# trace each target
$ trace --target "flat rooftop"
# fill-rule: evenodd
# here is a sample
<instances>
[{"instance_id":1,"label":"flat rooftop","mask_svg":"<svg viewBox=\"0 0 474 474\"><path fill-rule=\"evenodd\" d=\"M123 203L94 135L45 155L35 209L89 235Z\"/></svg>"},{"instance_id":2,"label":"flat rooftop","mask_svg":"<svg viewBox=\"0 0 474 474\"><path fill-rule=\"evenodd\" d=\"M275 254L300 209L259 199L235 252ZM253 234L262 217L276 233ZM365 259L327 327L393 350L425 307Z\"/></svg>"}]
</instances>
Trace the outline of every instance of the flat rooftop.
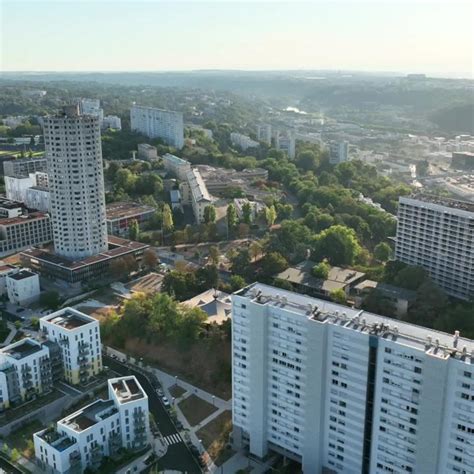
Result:
<instances>
[{"instance_id":1,"label":"flat rooftop","mask_svg":"<svg viewBox=\"0 0 474 474\"><path fill-rule=\"evenodd\" d=\"M28 270L20 270L19 272L9 275L8 278L15 279L13 280L19 281L32 277L36 276L36 274Z\"/></svg>"},{"instance_id":2,"label":"flat rooftop","mask_svg":"<svg viewBox=\"0 0 474 474\"><path fill-rule=\"evenodd\" d=\"M60 312L54 313L45 317L40 318L48 322L69 330L73 330L77 328L81 327L95 321L95 319L87 315L74 311L69 308L64 309L66 310L60 310Z\"/></svg>"},{"instance_id":3,"label":"flat rooftop","mask_svg":"<svg viewBox=\"0 0 474 474\"><path fill-rule=\"evenodd\" d=\"M4 354L9 356L17 360L20 360L38 352L42 350L42 345L30 338L27 338L20 341L10 345L0 350L0 354Z\"/></svg>"},{"instance_id":4,"label":"flat rooftop","mask_svg":"<svg viewBox=\"0 0 474 474\"><path fill-rule=\"evenodd\" d=\"M22 202L12 200L2 197L0 197L0 208L7 209L14 209L23 208L24 206Z\"/></svg>"},{"instance_id":5,"label":"flat rooftop","mask_svg":"<svg viewBox=\"0 0 474 474\"><path fill-rule=\"evenodd\" d=\"M474 203L466 201L448 198L436 196L431 195L423 193L413 194L413 195L399 198L401 201L407 198L433 204L435 204L453 209L461 210L470 212L474 212Z\"/></svg>"},{"instance_id":6,"label":"flat rooftop","mask_svg":"<svg viewBox=\"0 0 474 474\"><path fill-rule=\"evenodd\" d=\"M116 203L107 204L106 209L106 220L116 220L125 218L129 218L144 214L156 212L153 207L132 202L114 202Z\"/></svg>"},{"instance_id":7,"label":"flat rooftop","mask_svg":"<svg viewBox=\"0 0 474 474\"><path fill-rule=\"evenodd\" d=\"M113 400L98 400L94 402L82 408L82 409L63 419L57 422L73 429L78 432L83 431L103 420L117 413Z\"/></svg>"},{"instance_id":8,"label":"flat rooftop","mask_svg":"<svg viewBox=\"0 0 474 474\"><path fill-rule=\"evenodd\" d=\"M245 297L255 303L285 309L297 315L321 324L332 324L370 335L374 335L421 351L443 359L454 358L461 360L466 363L474 364L474 341L470 339L459 337L442 332L356 309L319 299L258 283L255 283L235 293L236 296Z\"/></svg>"},{"instance_id":9,"label":"flat rooftop","mask_svg":"<svg viewBox=\"0 0 474 474\"><path fill-rule=\"evenodd\" d=\"M26 215L21 216L17 217L7 218L0 218L0 226L3 225L9 225L22 224L33 220L42 219L48 217L48 215L44 213L40 212L33 212Z\"/></svg>"},{"instance_id":10,"label":"flat rooftop","mask_svg":"<svg viewBox=\"0 0 474 474\"><path fill-rule=\"evenodd\" d=\"M117 399L121 403L125 403L136 400L141 399L145 397L145 393L134 376L125 377L114 379L109 380L109 386L111 386Z\"/></svg>"},{"instance_id":11,"label":"flat rooftop","mask_svg":"<svg viewBox=\"0 0 474 474\"><path fill-rule=\"evenodd\" d=\"M162 158L164 162L168 161L176 165L190 165L189 161L172 154L168 153L166 153Z\"/></svg>"}]
</instances>

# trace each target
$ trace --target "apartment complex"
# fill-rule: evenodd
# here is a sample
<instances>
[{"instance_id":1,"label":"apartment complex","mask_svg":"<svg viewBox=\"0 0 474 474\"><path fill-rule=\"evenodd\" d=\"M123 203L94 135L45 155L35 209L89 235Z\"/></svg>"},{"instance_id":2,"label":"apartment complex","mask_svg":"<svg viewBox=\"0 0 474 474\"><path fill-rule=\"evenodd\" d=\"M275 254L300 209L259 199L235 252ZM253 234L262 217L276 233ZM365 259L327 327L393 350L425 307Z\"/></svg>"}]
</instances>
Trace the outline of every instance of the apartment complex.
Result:
<instances>
[{"instance_id":1,"label":"apartment complex","mask_svg":"<svg viewBox=\"0 0 474 474\"><path fill-rule=\"evenodd\" d=\"M99 324L97 320L78 311L72 308L65 308L51 314L40 319L40 330L49 340L58 343L61 350L64 367L64 377L70 384L86 383L90 378L99 373L102 369L102 364L101 341L100 337Z\"/></svg>"},{"instance_id":2,"label":"apartment complex","mask_svg":"<svg viewBox=\"0 0 474 474\"><path fill-rule=\"evenodd\" d=\"M190 162L177 156L167 153L162 157L165 170L166 170L176 176L179 180L184 181L187 179L187 175L190 170L191 172L191 166Z\"/></svg>"},{"instance_id":3,"label":"apartment complex","mask_svg":"<svg viewBox=\"0 0 474 474\"><path fill-rule=\"evenodd\" d=\"M99 119L96 115L82 115L76 105L63 108L63 113L44 118L44 134L51 193L50 197L55 253L69 259L87 258L108 249L107 237L102 156Z\"/></svg>"},{"instance_id":4,"label":"apartment complex","mask_svg":"<svg viewBox=\"0 0 474 474\"><path fill-rule=\"evenodd\" d=\"M158 159L157 148L151 145L144 143L140 144L138 144L138 157L142 159L144 159L148 161L156 160Z\"/></svg>"},{"instance_id":5,"label":"apartment complex","mask_svg":"<svg viewBox=\"0 0 474 474\"><path fill-rule=\"evenodd\" d=\"M102 128L104 129L121 130L122 128L121 122L121 118L117 116L112 115L108 115L103 118L102 124Z\"/></svg>"},{"instance_id":6,"label":"apartment complex","mask_svg":"<svg viewBox=\"0 0 474 474\"><path fill-rule=\"evenodd\" d=\"M271 145L272 132L272 128L270 124L266 124L264 123L262 124L258 124L256 128L257 134L257 140L261 142L268 144L266 145Z\"/></svg>"},{"instance_id":7,"label":"apartment complex","mask_svg":"<svg viewBox=\"0 0 474 474\"><path fill-rule=\"evenodd\" d=\"M253 284L232 296L233 408L234 442L247 446L251 454L263 458L271 449L302 463L304 474L335 473L402 473L443 474L472 472L474 467L472 448L474 437L474 342L460 337L458 332L451 335L261 284Z\"/></svg>"},{"instance_id":8,"label":"apartment complex","mask_svg":"<svg viewBox=\"0 0 474 474\"><path fill-rule=\"evenodd\" d=\"M259 146L259 143L256 141L251 139L250 137L236 132L232 132L230 135L230 138L233 145L236 145L240 147L244 151L250 148L255 148Z\"/></svg>"},{"instance_id":9,"label":"apartment complex","mask_svg":"<svg viewBox=\"0 0 474 474\"><path fill-rule=\"evenodd\" d=\"M136 378L132 376L108 379L108 400L100 399L82 408L78 411L58 421L56 427L48 428L33 435L36 458L44 470L60 473L83 472L88 468L92 470L97 470L105 456L113 456L120 449L140 450L148 445L150 440L148 397Z\"/></svg>"},{"instance_id":10,"label":"apartment complex","mask_svg":"<svg viewBox=\"0 0 474 474\"><path fill-rule=\"evenodd\" d=\"M167 144L179 149L183 148L184 142L184 134L183 113L150 107L134 105L130 111L131 129L145 135L150 138L159 138L164 140Z\"/></svg>"},{"instance_id":11,"label":"apartment complex","mask_svg":"<svg viewBox=\"0 0 474 474\"><path fill-rule=\"evenodd\" d=\"M450 295L457 298L468 300L474 297L474 204L467 202L418 194L411 197L401 197L399 200L395 258L407 264L420 266L426 269L433 280Z\"/></svg>"},{"instance_id":12,"label":"apartment complex","mask_svg":"<svg viewBox=\"0 0 474 474\"><path fill-rule=\"evenodd\" d=\"M27 157L23 158L19 158L9 161L5 161L3 164L4 176L27 176L31 173L40 172L47 172L47 161L46 157L32 157L30 158Z\"/></svg>"},{"instance_id":13,"label":"apartment complex","mask_svg":"<svg viewBox=\"0 0 474 474\"><path fill-rule=\"evenodd\" d=\"M197 169L193 169L187 173L187 183L185 188L189 188L189 192L186 193L189 197L195 219L197 223L204 223L204 210L208 205L212 205L213 199L209 193L205 184L198 170Z\"/></svg>"},{"instance_id":14,"label":"apartment complex","mask_svg":"<svg viewBox=\"0 0 474 474\"><path fill-rule=\"evenodd\" d=\"M39 212L31 212L31 213L11 218L0 218L0 256L6 256L34 246L42 245L51 242L52 236L51 224L49 215Z\"/></svg>"}]
</instances>

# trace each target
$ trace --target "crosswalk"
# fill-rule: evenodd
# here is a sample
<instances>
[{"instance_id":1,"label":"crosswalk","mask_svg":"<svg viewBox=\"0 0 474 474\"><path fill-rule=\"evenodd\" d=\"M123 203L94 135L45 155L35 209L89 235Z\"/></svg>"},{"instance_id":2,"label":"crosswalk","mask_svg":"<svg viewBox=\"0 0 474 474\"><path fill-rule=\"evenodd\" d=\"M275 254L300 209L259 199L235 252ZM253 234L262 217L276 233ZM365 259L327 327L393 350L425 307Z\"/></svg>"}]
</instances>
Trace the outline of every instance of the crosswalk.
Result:
<instances>
[{"instance_id":1,"label":"crosswalk","mask_svg":"<svg viewBox=\"0 0 474 474\"><path fill-rule=\"evenodd\" d=\"M163 438L166 444L169 445L176 444L182 442L183 442L183 440L179 434L177 433L166 436L166 437Z\"/></svg>"}]
</instances>

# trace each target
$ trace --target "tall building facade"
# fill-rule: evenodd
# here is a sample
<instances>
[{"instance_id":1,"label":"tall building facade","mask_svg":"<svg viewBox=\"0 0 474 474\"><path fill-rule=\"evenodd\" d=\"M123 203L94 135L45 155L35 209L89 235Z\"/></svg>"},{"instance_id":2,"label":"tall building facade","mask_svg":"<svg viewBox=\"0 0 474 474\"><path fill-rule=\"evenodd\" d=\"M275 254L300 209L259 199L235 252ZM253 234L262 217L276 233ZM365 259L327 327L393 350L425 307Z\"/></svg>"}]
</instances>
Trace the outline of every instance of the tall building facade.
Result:
<instances>
[{"instance_id":1,"label":"tall building facade","mask_svg":"<svg viewBox=\"0 0 474 474\"><path fill-rule=\"evenodd\" d=\"M131 127L132 131L137 131L151 138L161 138L168 144L180 150L184 145L184 132L183 113L151 107L133 105L130 111Z\"/></svg>"},{"instance_id":2,"label":"tall building facade","mask_svg":"<svg viewBox=\"0 0 474 474\"><path fill-rule=\"evenodd\" d=\"M271 450L301 462L304 474L383 473L398 473L443 474L472 472L474 465L472 450L474 439L474 341L424 328L261 284L254 284L234 294L232 298L233 407L234 443L246 445L254 456L263 457Z\"/></svg>"},{"instance_id":3,"label":"tall building facade","mask_svg":"<svg viewBox=\"0 0 474 474\"><path fill-rule=\"evenodd\" d=\"M257 139L258 141L266 143L267 145L271 145L272 132L272 128L270 124L261 123L263 124L258 124L256 128L257 134Z\"/></svg>"},{"instance_id":4,"label":"tall building facade","mask_svg":"<svg viewBox=\"0 0 474 474\"><path fill-rule=\"evenodd\" d=\"M349 160L349 143L346 141L341 141L339 142L331 142L329 147L330 149L329 160L330 164L337 164L345 162Z\"/></svg>"},{"instance_id":5,"label":"tall building facade","mask_svg":"<svg viewBox=\"0 0 474 474\"><path fill-rule=\"evenodd\" d=\"M51 214L53 225L53 236L55 252L59 255L72 260L85 258L108 250L102 156L99 119L96 115L82 115L77 106L65 107L62 114L46 117L44 121L44 135L49 177Z\"/></svg>"},{"instance_id":6,"label":"tall building facade","mask_svg":"<svg viewBox=\"0 0 474 474\"><path fill-rule=\"evenodd\" d=\"M426 269L433 280L450 295L457 298L468 300L474 297L474 204L461 201L424 195L420 194L412 197L400 197L399 202L395 258L407 264L420 266Z\"/></svg>"}]
</instances>

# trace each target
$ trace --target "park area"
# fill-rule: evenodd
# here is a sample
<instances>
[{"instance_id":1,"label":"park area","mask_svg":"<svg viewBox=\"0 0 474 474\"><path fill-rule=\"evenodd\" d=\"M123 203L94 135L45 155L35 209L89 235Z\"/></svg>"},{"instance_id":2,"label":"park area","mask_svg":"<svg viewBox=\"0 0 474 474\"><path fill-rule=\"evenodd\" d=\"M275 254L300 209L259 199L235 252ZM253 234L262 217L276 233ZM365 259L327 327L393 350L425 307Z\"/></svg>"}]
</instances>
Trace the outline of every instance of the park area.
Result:
<instances>
[{"instance_id":1,"label":"park area","mask_svg":"<svg viewBox=\"0 0 474 474\"><path fill-rule=\"evenodd\" d=\"M179 403L179 408L191 426L195 426L200 423L217 410L217 408L211 404L201 399L193 394L188 397Z\"/></svg>"}]
</instances>

